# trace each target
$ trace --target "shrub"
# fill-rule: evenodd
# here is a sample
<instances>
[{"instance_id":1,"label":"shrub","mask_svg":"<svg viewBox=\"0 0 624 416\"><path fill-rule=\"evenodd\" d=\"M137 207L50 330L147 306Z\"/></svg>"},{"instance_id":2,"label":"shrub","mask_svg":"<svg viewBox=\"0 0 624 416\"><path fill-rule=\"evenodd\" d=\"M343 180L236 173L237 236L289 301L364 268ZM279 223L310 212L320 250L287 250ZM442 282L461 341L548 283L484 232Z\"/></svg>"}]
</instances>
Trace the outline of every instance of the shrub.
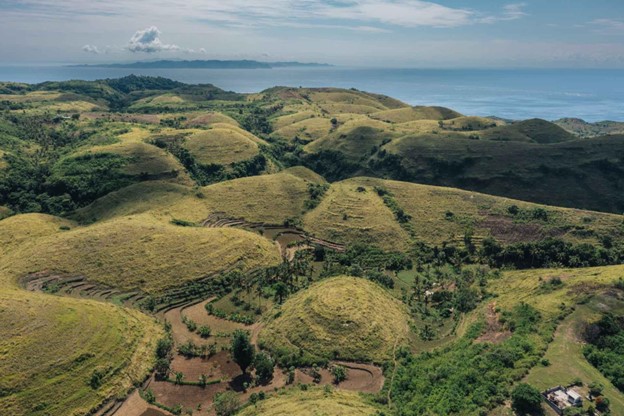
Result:
<instances>
[{"instance_id":1,"label":"shrub","mask_svg":"<svg viewBox=\"0 0 624 416\"><path fill-rule=\"evenodd\" d=\"M254 363L257 378L259 382L265 384L269 382L273 377L274 370L275 364L274 360L267 354L263 352L261 352L256 355Z\"/></svg>"},{"instance_id":2,"label":"shrub","mask_svg":"<svg viewBox=\"0 0 624 416\"><path fill-rule=\"evenodd\" d=\"M156 400L156 398L152 390L151 389L147 389L144 394L144 397L147 402L151 404L154 404Z\"/></svg>"},{"instance_id":3,"label":"shrub","mask_svg":"<svg viewBox=\"0 0 624 416\"><path fill-rule=\"evenodd\" d=\"M321 377L320 369L316 366L315 366L310 370L310 374L313 378L314 383L320 383L321 379L322 375Z\"/></svg>"},{"instance_id":4,"label":"shrub","mask_svg":"<svg viewBox=\"0 0 624 416\"><path fill-rule=\"evenodd\" d=\"M345 367L338 365L334 365L331 369L331 373L333 377L333 383L338 384L347 379L347 372L345 368Z\"/></svg>"},{"instance_id":5,"label":"shrub","mask_svg":"<svg viewBox=\"0 0 624 416\"><path fill-rule=\"evenodd\" d=\"M207 338L210 337L211 333L211 331L210 327L203 325L201 326L200 326L198 330L198 334L203 338Z\"/></svg>"},{"instance_id":6,"label":"shrub","mask_svg":"<svg viewBox=\"0 0 624 416\"><path fill-rule=\"evenodd\" d=\"M539 390L532 386L526 383L519 383L513 390L511 395L512 399L512 406L516 411L528 413L539 411L541 407L542 397Z\"/></svg>"},{"instance_id":7,"label":"shrub","mask_svg":"<svg viewBox=\"0 0 624 416\"><path fill-rule=\"evenodd\" d=\"M157 359L158 358L168 358L170 355L173 345L172 340L169 338L162 338L157 341L156 352Z\"/></svg>"},{"instance_id":8,"label":"shrub","mask_svg":"<svg viewBox=\"0 0 624 416\"><path fill-rule=\"evenodd\" d=\"M605 412L608 411L610 403L609 399L603 396L599 396L595 400L596 409L601 412Z\"/></svg>"},{"instance_id":9,"label":"shrub","mask_svg":"<svg viewBox=\"0 0 624 416\"><path fill-rule=\"evenodd\" d=\"M105 375L105 371L101 369L95 369L92 373L91 377L89 381L89 384L92 389L97 389L103 384L103 380Z\"/></svg>"},{"instance_id":10,"label":"shrub","mask_svg":"<svg viewBox=\"0 0 624 416\"><path fill-rule=\"evenodd\" d=\"M170 363L168 359L164 358L160 358L156 361L155 368L155 376L157 380L164 380L168 378L170 370Z\"/></svg>"},{"instance_id":11,"label":"shrub","mask_svg":"<svg viewBox=\"0 0 624 416\"><path fill-rule=\"evenodd\" d=\"M236 413L236 412L240 407L240 402L238 397L235 392L228 391L217 394L214 399L214 408L217 416L230 416Z\"/></svg>"}]
</instances>

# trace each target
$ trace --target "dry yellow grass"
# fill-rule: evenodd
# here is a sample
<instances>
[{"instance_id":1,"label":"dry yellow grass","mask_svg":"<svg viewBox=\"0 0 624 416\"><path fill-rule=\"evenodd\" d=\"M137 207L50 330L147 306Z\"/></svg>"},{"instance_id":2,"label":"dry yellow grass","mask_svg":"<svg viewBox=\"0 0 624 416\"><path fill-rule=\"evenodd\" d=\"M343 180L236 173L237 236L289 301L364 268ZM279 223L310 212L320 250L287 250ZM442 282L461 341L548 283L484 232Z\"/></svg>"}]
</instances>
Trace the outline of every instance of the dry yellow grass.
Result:
<instances>
[{"instance_id":1,"label":"dry yellow grass","mask_svg":"<svg viewBox=\"0 0 624 416\"><path fill-rule=\"evenodd\" d=\"M213 128L204 132L193 134L185 139L184 145L199 163L206 165L214 164L225 165L250 159L259 154L259 149L258 144L248 138L232 129L226 128Z\"/></svg>"},{"instance_id":2,"label":"dry yellow grass","mask_svg":"<svg viewBox=\"0 0 624 416\"><path fill-rule=\"evenodd\" d=\"M438 120L450 118L455 118L461 116L459 113L444 109L442 110L436 107L408 107L378 112L370 115L372 118L393 123L403 123L420 120Z\"/></svg>"},{"instance_id":3,"label":"dry yellow grass","mask_svg":"<svg viewBox=\"0 0 624 416\"><path fill-rule=\"evenodd\" d=\"M399 225L390 209L386 207L383 201L371 187L361 183L360 179L352 179L332 184L319 206L305 215L303 221L305 229L322 238L342 243L360 241L375 245L387 250L403 250L407 248L410 240L408 233ZM358 191L358 187L365 187L363 192Z\"/></svg>"},{"instance_id":4,"label":"dry yellow grass","mask_svg":"<svg viewBox=\"0 0 624 416\"><path fill-rule=\"evenodd\" d=\"M315 117L319 117L321 113L311 110L300 110L296 109L292 114L283 115L272 120L272 123L274 130L278 130L287 126Z\"/></svg>"},{"instance_id":5,"label":"dry yellow grass","mask_svg":"<svg viewBox=\"0 0 624 416\"><path fill-rule=\"evenodd\" d=\"M33 241L39 238L54 235L62 232L61 227L73 228L76 224L71 221L46 214L32 213L17 215L5 219L0 222L0 255L5 254L19 246L25 242Z\"/></svg>"},{"instance_id":6,"label":"dry yellow grass","mask_svg":"<svg viewBox=\"0 0 624 416\"><path fill-rule=\"evenodd\" d=\"M243 218L249 221L282 224L286 219L300 216L304 210L305 201L309 198L308 187L310 175L303 178L296 173L292 173L288 170L275 174L244 178L220 183L203 188L202 192L206 196L203 200L209 212L224 212L228 217Z\"/></svg>"},{"instance_id":7,"label":"dry yellow grass","mask_svg":"<svg viewBox=\"0 0 624 416\"><path fill-rule=\"evenodd\" d=\"M19 103L29 103L38 102L53 101L57 99L63 95L59 92L49 91L35 91L24 94L0 94L0 101L9 101Z\"/></svg>"},{"instance_id":8,"label":"dry yellow grass","mask_svg":"<svg viewBox=\"0 0 624 416\"><path fill-rule=\"evenodd\" d=\"M325 136L331 132L332 126L330 119L321 117L313 117L287 125L277 130L273 134L274 136L286 139L292 139L296 137L305 140L316 140Z\"/></svg>"},{"instance_id":9,"label":"dry yellow grass","mask_svg":"<svg viewBox=\"0 0 624 416\"><path fill-rule=\"evenodd\" d=\"M598 244L600 236L611 234L620 235L623 216L611 214L564 208L546 206L456 189L369 178L358 178L357 183L371 188L381 187L391 192L400 207L410 216L415 238L426 243L439 245L444 242L450 242L461 245L467 232L472 233L474 242L491 235L504 242L533 241L541 240L549 236L559 237L572 242ZM507 211L513 204L526 212L540 208L548 211L548 221L534 220L517 220Z\"/></svg>"},{"instance_id":10,"label":"dry yellow grass","mask_svg":"<svg viewBox=\"0 0 624 416\"><path fill-rule=\"evenodd\" d=\"M164 150L153 145L141 142L136 136L137 142L133 139L110 145L102 146L96 146L78 151L75 155L81 155L93 153L114 153L129 158L129 162L121 168L121 171L130 175L140 175L145 174L157 177L162 175L171 176L171 180L181 184L192 185L193 183L186 171L176 158ZM140 136L143 134L131 133L132 135Z\"/></svg>"},{"instance_id":11,"label":"dry yellow grass","mask_svg":"<svg viewBox=\"0 0 624 416\"><path fill-rule=\"evenodd\" d=\"M84 276L89 280L125 289L139 288L151 293L160 293L166 289L235 267L245 271L278 264L281 260L278 250L270 241L254 233L236 229L214 229L177 226L158 221L150 216L120 218L44 237L20 245L5 256L5 266L13 275L22 276L32 272L51 270Z\"/></svg>"},{"instance_id":12,"label":"dry yellow grass","mask_svg":"<svg viewBox=\"0 0 624 416\"><path fill-rule=\"evenodd\" d=\"M358 107L366 107L381 110L387 109L388 108L376 99L364 93L353 91L342 90L334 89L336 90L327 89L329 90L313 91L309 94L310 98L313 102L322 106L322 104L329 104L352 105ZM359 113L356 111L346 111L344 112Z\"/></svg>"},{"instance_id":13,"label":"dry yellow grass","mask_svg":"<svg viewBox=\"0 0 624 416\"><path fill-rule=\"evenodd\" d=\"M226 217L237 218L244 218L249 221L282 224L286 219L298 217L303 213L305 201L309 198L308 183L324 183L323 178L308 169L301 167L294 167L276 174L251 177L222 182L199 189L158 181L152 181L135 184L105 196L77 212L76 219L83 221L99 221L122 216L147 213L166 222L174 218L196 222L200 222L212 214L220 212Z\"/></svg>"},{"instance_id":14,"label":"dry yellow grass","mask_svg":"<svg viewBox=\"0 0 624 416\"><path fill-rule=\"evenodd\" d=\"M98 199L88 206L77 210L74 216L79 222L93 222L106 220L117 217L141 214L148 212L158 217L166 217L165 221L175 218L199 221L207 216L204 203L198 198L193 188L164 181L147 181L137 183L110 193Z\"/></svg>"},{"instance_id":15,"label":"dry yellow grass","mask_svg":"<svg viewBox=\"0 0 624 416\"><path fill-rule=\"evenodd\" d=\"M366 118L357 117L346 121L334 131L327 135L312 142L305 146L304 151L313 153L325 150L341 151L348 157L352 157L359 160L363 155L369 155L373 146L379 147L385 138L389 138L394 134L392 128L386 123Z\"/></svg>"},{"instance_id":16,"label":"dry yellow grass","mask_svg":"<svg viewBox=\"0 0 624 416\"><path fill-rule=\"evenodd\" d=\"M153 364L155 340L162 335L162 330L154 320L139 312L96 301L62 297L25 291L17 287L17 279L23 276L23 271L14 268L18 257L27 264L39 254L37 250L39 242L66 235L60 226L73 226L72 222L40 214L17 215L0 221L0 323L0 389L3 393L0 399L0 413L8 415L44 415L61 416L86 414L107 399L124 395L133 385L144 378ZM100 387L92 388L89 383L96 368L106 374Z\"/></svg>"},{"instance_id":17,"label":"dry yellow grass","mask_svg":"<svg viewBox=\"0 0 624 416\"><path fill-rule=\"evenodd\" d=\"M498 126L506 125L505 121L490 119L490 118L471 116L464 116L444 121L443 125L445 129L452 129L463 130L463 129L475 131L476 130L481 130Z\"/></svg>"},{"instance_id":18,"label":"dry yellow grass","mask_svg":"<svg viewBox=\"0 0 624 416\"><path fill-rule=\"evenodd\" d=\"M374 106L364 105L344 103L321 103L317 105L325 112L329 113L330 115L343 114L371 114L379 111L379 106Z\"/></svg>"},{"instance_id":19,"label":"dry yellow grass","mask_svg":"<svg viewBox=\"0 0 624 416\"><path fill-rule=\"evenodd\" d=\"M366 416L379 414L379 408L363 400L358 393L334 390L328 394L324 389L317 388L304 391L293 389L279 393L266 400L257 403L246 408L241 412L239 416L284 416L288 415L307 416Z\"/></svg>"},{"instance_id":20,"label":"dry yellow grass","mask_svg":"<svg viewBox=\"0 0 624 416\"><path fill-rule=\"evenodd\" d=\"M238 127L239 125L237 121L230 117L224 114L216 112L194 112L184 114L187 120L184 124L190 127L199 127L210 126L217 123L222 123L227 124Z\"/></svg>"},{"instance_id":21,"label":"dry yellow grass","mask_svg":"<svg viewBox=\"0 0 624 416\"><path fill-rule=\"evenodd\" d=\"M346 360L380 362L391 359L395 346L407 340L409 329L409 316L404 305L379 286L366 279L341 276L324 280L290 297L281 307L279 316L268 323L259 335L259 344L270 350L279 351L282 355L287 352L297 355L301 349L313 359L317 357L327 359L339 358Z\"/></svg>"}]
</instances>

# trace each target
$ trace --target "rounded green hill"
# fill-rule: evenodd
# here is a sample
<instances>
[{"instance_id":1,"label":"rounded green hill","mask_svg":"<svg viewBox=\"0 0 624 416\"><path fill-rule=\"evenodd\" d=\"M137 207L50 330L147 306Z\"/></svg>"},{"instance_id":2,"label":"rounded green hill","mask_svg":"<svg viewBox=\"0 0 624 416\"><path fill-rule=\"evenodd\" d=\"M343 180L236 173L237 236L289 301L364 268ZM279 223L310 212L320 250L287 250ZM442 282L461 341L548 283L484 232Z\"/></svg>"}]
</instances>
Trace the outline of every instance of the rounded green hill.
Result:
<instances>
[{"instance_id":1,"label":"rounded green hill","mask_svg":"<svg viewBox=\"0 0 624 416\"><path fill-rule=\"evenodd\" d=\"M259 343L262 347L273 351L282 363L294 363L307 364L332 359L380 362L390 359L395 345L407 339L409 317L403 305L375 283L359 278L342 276L322 281L295 295L285 302L277 316L260 334Z\"/></svg>"}]
</instances>

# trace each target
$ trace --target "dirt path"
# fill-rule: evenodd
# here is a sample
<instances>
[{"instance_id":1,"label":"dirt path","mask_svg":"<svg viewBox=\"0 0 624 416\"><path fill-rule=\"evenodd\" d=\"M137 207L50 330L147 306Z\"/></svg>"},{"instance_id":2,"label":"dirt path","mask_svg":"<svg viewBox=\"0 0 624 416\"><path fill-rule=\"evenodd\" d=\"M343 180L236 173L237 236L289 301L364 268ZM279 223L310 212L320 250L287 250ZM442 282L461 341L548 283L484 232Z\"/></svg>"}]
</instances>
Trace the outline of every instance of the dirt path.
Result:
<instances>
[{"instance_id":1,"label":"dirt path","mask_svg":"<svg viewBox=\"0 0 624 416\"><path fill-rule=\"evenodd\" d=\"M382 369L374 365L339 361L330 362L330 365L336 364L345 367L347 374L347 379L335 386L339 389L367 393L376 393L382 390L385 380ZM311 372L312 368L302 368L295 371L295 384L315 384ZM322 367L319 371L321 379L318 385L323 385L334 384L333 377L330 370Z\"/></svg>"},{"instance_id":2,"label":"dirt path","mask_svg":"<svg viewBox=\"0 0 624 416\"><path fill-rule=\"evenodd\" d=\"M499 344L512 336L512 332L504 328L500 321L500 317L496 310L496 302L494 301L487 306L486 319L486 329L484 333L476 339L476 342L487 342L495 344Z\"/></svg>"},{"instance_id":3,"label":"dirt path","mask_svg":"<svg viewBox=\"0 0 624 416\"><path fill-rule=\"evenodd\" d=\"M119 409L110 416L173 416L172 414L155 406L149 404L141 398L138 391L136 391L130 395Z\"/></svg>"}]
</instances>

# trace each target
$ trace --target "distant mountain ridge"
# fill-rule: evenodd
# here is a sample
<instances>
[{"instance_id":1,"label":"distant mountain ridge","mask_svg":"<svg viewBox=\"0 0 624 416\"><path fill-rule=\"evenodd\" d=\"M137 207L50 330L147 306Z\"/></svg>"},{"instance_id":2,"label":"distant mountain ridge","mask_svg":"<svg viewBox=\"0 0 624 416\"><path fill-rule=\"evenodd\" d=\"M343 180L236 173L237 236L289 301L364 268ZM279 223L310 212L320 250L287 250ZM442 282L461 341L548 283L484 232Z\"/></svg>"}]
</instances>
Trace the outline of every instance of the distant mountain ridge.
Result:
<instances>
[{"instance_id":1,"label":"distant mountain ridge","mask_svg":"<svg viewBox=\"0 0 624 416\"><path fill-rule=\"evenodd\" d=\"M142 61L131 63L99 64L91 64L69 65L72 67L87 67L110 68L149 69L266 69L296 67L331 67L332 65L324 63L305 63L293 61L285 62L263 62L252 60L160 60L156 61Z\"/></svg>"}]
</instances>

